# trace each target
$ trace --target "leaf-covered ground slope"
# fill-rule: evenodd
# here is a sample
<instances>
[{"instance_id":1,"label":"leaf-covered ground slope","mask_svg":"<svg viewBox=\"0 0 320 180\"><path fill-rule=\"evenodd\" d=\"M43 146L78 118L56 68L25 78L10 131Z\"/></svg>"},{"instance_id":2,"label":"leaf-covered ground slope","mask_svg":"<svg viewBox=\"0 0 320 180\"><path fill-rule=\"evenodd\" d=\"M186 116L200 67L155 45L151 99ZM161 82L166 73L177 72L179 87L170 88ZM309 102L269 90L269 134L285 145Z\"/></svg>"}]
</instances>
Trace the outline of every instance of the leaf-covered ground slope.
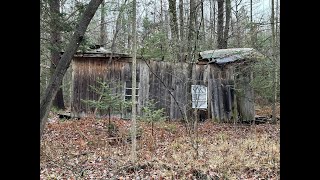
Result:
<instances>
[{"instance_id":1,"label":"leaf-covered ground slope","mask_svg":"<svg viewBox=\"0 0 320 180\"><path fill-rule=\"evenodd\" d=\"M52 116L47 126L41 144L40 179L47 179L260 179L279 179L280 173L280 125L264 124L253 126L226 124L219 124L208 121L199 124L199 157L195 158L195 151L182 123L176 122L168 122L156 123L152 134L151 125L139 121L140 137L138 141L138 165L134 166L130 163L131 146L130 139L130 121L116 119L112 119L118 130L110 137L107 130L108 119L101 119L87 118L79 120L70 120L62 121Z\"/></svg>"}]
</instances>

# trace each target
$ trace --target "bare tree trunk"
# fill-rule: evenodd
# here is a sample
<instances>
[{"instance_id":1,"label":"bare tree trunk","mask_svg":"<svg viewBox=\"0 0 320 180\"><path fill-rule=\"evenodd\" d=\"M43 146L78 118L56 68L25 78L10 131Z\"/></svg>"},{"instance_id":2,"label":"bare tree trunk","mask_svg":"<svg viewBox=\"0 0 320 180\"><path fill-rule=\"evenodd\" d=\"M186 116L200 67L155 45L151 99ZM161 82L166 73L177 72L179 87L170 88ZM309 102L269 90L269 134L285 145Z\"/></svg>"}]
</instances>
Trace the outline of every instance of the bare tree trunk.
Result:
<instances>
[{"instance_id":1,"label":"bare tree trunk","mask_svg":"<svg viewBox=\"0 0 320 180\"><path fill-rule=\"evenodd\" d=\"M253 16L253 4L252 0L250 0L250 37L251 47L255 47L254 32Z\"/></svg>"},{"instance_id":2,"label":"bare tree trunk","mask_svg":"<svg viewBox=\"0 0 320 180\"><path fill-rule=\"evenodd\" d=\"M218 22L217 26L218 24L217 31L217 47L218 49L222 49L223 47L223 43L224 45L223 41L224 37L223 39L223 30L224 14L224 7L223 9L224 0L217 0L218 10Z\"/></svg>"},{"instance_id":3,"label":"bare tree trunk","mask_svg":"<svg viewBox=\"0 0 320 180\"><path fill-rule=\"evenodd\" d=\"M201 33L201 39L203 43L204 43L206 39L206 35L204 25L204 12L203 1L201 1L201 30L202 28Z\"/></svg>"},{"instance_id":4,"label":"bare tree trunk","mask_svg":"<svg viewBox=\"0 0 320 180\"><path fill-rule=\"evenodd\" d=\"M236 3L235 8L236 24L236 38L237 46L238 48L242 47L241 42L241 34L240 32L241 28L240 30L239 14L238 9L239 11L238 6L239 6L238 1L234 2Z\"/></svg>"},{"instance_id":5,"label":"bare tree trunk","mask_svg":"<svg viewBox=\"0 0 320 180\"><path fill-rule=\"evenodd\" d=\"M177 20L176 5L176 1L174 0L169 0L169 11L170 19L171 19L170 23L172 34L173 37L174 35L177 39L178 35L178 27Z\"/></svg>"},{"instance_id":6,"label":"bare tree trunk","mask_svg":"<svg viewBox=\"0 0 320 180\"><path fill-rule=\"evenodd\" d=\"M194 39L195 25L196 15L195 17L196 12L195 2L192 0L190 0L190 8L189 25L189 30L188 35L187 50L188 54L187 58L187 62L192 62L193 60L193 54L192 47Z\"/></svg>"},{"instance_id":7,"label":"bare tree trunk","mask_svg":"<svg viewBox=\"0 0 320 180\"><path fill-rule=\"evenodd\" d=\"M213 43L214 30L213 25L213 4L214 2L210 0L209 2L210 8L209 15L210 19L209 20L210 24L209 22L210 26L209 24L210 33L210 37L209 41L208 45L209 43L209 49L210 47Z\"/></svg>"},{"instance_id":8,"label":"bare tree trunk","mask_svg":"<svg viewBox=\"0 0 320 180\"><path fill-rule=\"evenodd\" d=\"M57 108L58 109L64 110L65 108L63 95L63 91L61 85L60 87L56 95L56 96L53 101L53 106Z\"/></svg>"},{"instance_id":9,"label":"bare tree trunk","mask_svg":"<svg viewBox=\"0 0 320 180\"><path fill-rule=\"evenodd\" d=\"M176 56L178 62L182 58L180 57L179 48L180 50L178 41L179 37L178 26L177 20L176 5L176 1L174 0L169 0L169 7L170 23L172 38L173 53L176 54L174 57ZM175 59L174 62L176 61Z\"/></svg>"},{"instance_id":10,"label":"bare tree trunk","mask_svg":"<svg viewBox=\"0 0 320 180\"><path fill-rule=\"evenodd\" d=\"M100 45L105 47L106 41L106 29L105 14L105 1L103 0L103 2L101 4L101 15L100 30Z\"/></svg>"},{"instance_id":11,"label":"bare tree trunk","mask_svg":"<svg viewBox=\"0 0 320 180\"><path fill-rule=\"evenodd\" d=\"M223 42L223 48L227 48L228 47L229 31L230 26L231 14L231 0L227 0L225 1L226 3L225 2L226 10L226 21L224 29Z\"/></svg>"},{"instance_id":12,"label":"bare tree trunk","mask_svg":"<svg viewBox=\"0 0 320 180\"><path fill-rule=\"evenodd\" d=\"M202 49L203 49L203 46L206 41L205 35L206 35L205 31L204 20L204 11L203 0L199 3L202 3L200 4L201 8L201 19L200 21L201 27L199 27L200 32L199 39L199 44L198 42L199 47L197 48Z\"/></svg>"},{"instance_id":13,"label":"bare tree trunk","mask_svg":"<svg viewBox=\"0 0 320 180\"><path fill-rule=\"evenodd\" d=\"M187 69L188 73L187 83L186 81L187 101L185 114L186 126L187 131L190 135L191 138L192 134L192 127L193 123L189 120L192 120L192 114L193 116L192 107L192 96L191 92L192 78L192 64L191 64L194 60L193 56L194 56L193 46L193 42L196 42L194 36L195 29L196 15L196 10L195 1L191 0L189 4L189 23L189 27L187 43L187 54L188 52L187 59L188 64L189 62Z\"/></svg>"},{"instance_id":14,"label":"bare tree trunk","mask_svg":"<svg viewBox=\"0 0 320 180\"><path fill-rule=\"evenodd\" d=\"M184 54L184 41L185 37L184 32L184 19L183 12L184 14L183 10L184 12L183 4L183 0L179 0L179 13L180 29L180 56L182 58L178 60L181 61L185 61Z\"/></svg>"},{"instance_id":15,"label":"bare tree trunk","mask_svg":"<svg viewBox=\"0 0 320 180\"><path fill-rule=\"evenodd\" d=\"M164 12L164 19L165 17L164 22L165 30L166 40L170 39L169 38L170 27L169 12L170 11L166 10Z\"/></svg>"},{"instance_id":16,"label":"bare tree trunk","mask_svg":"<svg viewBox=\"0 0 320 180\"><path fill-rule=\"evenodd\" d=\"M48 1L50 8L50 35L51 51L50 49L51 57L51 63L50 70L52 76L60 59L60 53L61 35L60 30L61 32L60 19L60 4L59 0L50 0ZM65 109L64 101L63 96L63 92L62 87L60 87L57 94L56 95L53 102L53 106L59 109ZM61 83L59 86L62 86L62 81Z\"/></svg>"},{"instance_id":17,"label":"bare tree trunk","mask_svg":"<svg viewBox=\"0 0 320 180\"><path fill-rule=\"evenodd\" d=\"M280 19L279 17L280 13L279 12L279 0L276 1L276 5L275 20L275 36L276 34L275 42L277 46L279 42L279 29L280 31L279 24Z\"/></svg>"},{"instance_id":18,"label":"bare tree trunk","mask_svg":"<svg viewBox=\"0 0 320 180\"><path fill-rule=\"evenodd\" d=\"M115 32L112 40L111 49L111 54L112 52L111 56L112 58L112 54L115 52L116 48L115 50L116 44L116 40L118 36L118 34L120 30L120 26L121 20L125 7L125 6L127 2L127 0L125 0L121 6L119 10L119 12L116 22Z\"/></svg>"},{"instance_id":19,"label":"bare tree trunk","mask_svg":"<svg viewBox=\"0 0 320 180\"><path fill-rule=\"evenodd\" d=\"M161 30L159 31L163 32L165 30L163 16L163 7L162 6L163 2L164 1L160 0L160 24ZM164 43L165 42L161 42L160 44L161 54L163 55ZM161 57L164 58L163 56Z\"/></svg>"},{"instance_id":20,"label":"bare tree trunk","mask_svg":"<svg viewBox=\"0 0 320 180\"><path fill-rule=\"evenodd\" d=\"M135 164L137 160L136 147L136 51L137 47L136 28L136 0L133 0L133 21L132 19L133 25L133 49L132 68L132 128L131 126L132 130L132 162Z\"/></svg>"},{"instance_id":21,"label":"bare tree trunk","mask_svg":"<svg viewBox=\"0 0 320 180\"><path fill-rule=\"evenodd\" d=\"M165 10L164 13L164 19L163 26L165 37L164 41L163 42L162 62L163 61L165 60L165 55L167 55L169 50L170 50L169 43L169 34L170 28L169 15L168 11ZM171 56L167 56L168 58Z\"/></svg>"},{"instance_id":22,"label":"bare tree trunk","mask_svg":"<svg viewBox=\"0 0 320 180\"><path fill-rule=\"evenodd\" d=\"M163 0L160 0L160 23L163 27Z\"/></svg>"},{"instance_id":23,"label":"bare tree trunk","mask_svg":"<svg viewBox=\"0 0 320 180\"><path fill-rule=\"evenodd\" d=\"M43 97L40 102L40 141L47 121L47 117L51 107L53 99L57 93L63 78L63 77L67 70L71 62L72 58L74 54L77 50L82 40L86 30L91 20L98 8L102 1L103 0L91 0L86 9L82 15L80 20L78 24L66 50L62 56L59 62L53 75L51 76L48 87L46 89Z\"/></svg>"},{"instance_id":24,"label":"bare tree trunk","mask_svg":"<svg viewBox=\"0 0 320 180\"><path fill-rule=\"evenodd\" d=\"M253 5L252 0L250 0L250 21L252 24L253 20L253 10L252 9Z\"/></svg>"},{"instance_id":25,"label":"bare tree trunk","mask_svg":"<svg viewBox=\"0 0 320 180\"><path fill-rule=\"evenodd\" d=\"M128 47L128 53L129 51L131 54L132 50L131 52L132 44L132 40L130 39L132 39L131 35L133 34L129 32L131 31L128 29L131 29L132 24L131 23L127 23L127 28L128 26L127 30L128 28L127 33L127 41L128 45L127 49Z\"/></svg>"},{"instance_id":26,"label":"bare tree trunk","mask_svg":"<svg viewBox=\"0 0 320 180\"><path fill-rule=\"evenodd\" d=\"M215 43L215 39L216 35L215 36L216 24L216 3L215 2L217 1L213 0L213 43Z\"/></svg>"},{"instance_id":27,"label":"bare tree trunk","mask_svg":"<svg viewBox=\"0 0 320 180\"><path fill-rule=\"evenodd\" d=\"M274 22L275 18L274 11L274 0L271 0L271 9L272 7L271 14L271 21L272 39L272 51L273 69L273 97L272 114L272 122L276 123L276 111L277 93L277 78L276 53L275 34L275 27Z\"/></svg>"}]
</instances>

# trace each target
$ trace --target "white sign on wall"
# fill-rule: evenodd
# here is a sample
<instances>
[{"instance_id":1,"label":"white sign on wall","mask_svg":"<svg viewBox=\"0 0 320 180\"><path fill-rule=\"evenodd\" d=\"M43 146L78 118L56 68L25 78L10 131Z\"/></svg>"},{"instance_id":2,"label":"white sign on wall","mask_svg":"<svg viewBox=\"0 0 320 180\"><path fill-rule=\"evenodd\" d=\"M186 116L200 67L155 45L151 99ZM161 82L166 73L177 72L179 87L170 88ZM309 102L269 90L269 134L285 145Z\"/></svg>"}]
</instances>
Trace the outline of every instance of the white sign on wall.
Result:
<instances>
[{"instance_id":1,"label":"white sign on wall","mask_svg":"<svg viewBox=\"0 0 320 180\"><path fill-rule=\"evenodd\" d=\"M191 85L192 99L192 108L205 109L207 109L207 87L203 85Z\"/></svg>"}]
</instances>

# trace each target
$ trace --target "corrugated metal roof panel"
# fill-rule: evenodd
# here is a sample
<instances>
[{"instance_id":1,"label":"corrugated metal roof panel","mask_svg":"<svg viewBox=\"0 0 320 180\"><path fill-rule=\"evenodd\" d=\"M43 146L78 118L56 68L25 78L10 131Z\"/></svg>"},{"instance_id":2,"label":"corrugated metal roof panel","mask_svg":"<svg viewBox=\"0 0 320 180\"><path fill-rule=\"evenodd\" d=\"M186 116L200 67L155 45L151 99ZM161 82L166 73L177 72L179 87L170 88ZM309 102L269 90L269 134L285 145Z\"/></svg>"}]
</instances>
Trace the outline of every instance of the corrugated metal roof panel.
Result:
<instances>
[{"instance_id":1,"label":"corrugated metal roof panel","mask_svg":"<svg viewBox=\"0 0 320 180\"><path fill-rule=\"evenodd\" d=\"M262 55L262 54L256 51L255 49L251 48L232 48L228 49L223 49L211 50L200 52L200 59L208 59L209 61L209 63L215 63L219 64L230 63L240 60L256 58Z\"/></svg>"},{"instance_id":2,"label":"corrugated metal roof panel","mask_svg":"<svg viewBox=\"0 0 320 180\"><path fill-rule=\"evenodd\" d=\"M232 62L239 60L242 60L243 58L242 56L236 55L232 55L234 56L230 56L216 59L215 63L220 64L222 64Z\"/></svg>"}]
</instances>

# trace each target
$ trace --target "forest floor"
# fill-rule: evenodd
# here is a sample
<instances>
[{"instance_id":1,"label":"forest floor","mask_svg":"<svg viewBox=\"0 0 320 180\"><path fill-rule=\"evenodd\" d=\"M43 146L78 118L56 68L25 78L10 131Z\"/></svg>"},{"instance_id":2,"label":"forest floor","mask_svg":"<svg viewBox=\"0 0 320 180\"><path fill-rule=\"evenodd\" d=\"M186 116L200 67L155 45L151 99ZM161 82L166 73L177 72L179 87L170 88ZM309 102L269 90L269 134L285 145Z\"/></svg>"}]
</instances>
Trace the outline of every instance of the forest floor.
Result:
<instances>
[{"instance_id":1,"label":"forest floor","mask_svg":"<svg viewBox=\"0 0 320 180\"><path fill-rule=\"evenodd\" d=\"M137 141L137 151L138 161L135 167L131 162L130 121L117 119L112 119L112 123L116 125L117 129L114 133L114 138L110 138L107 129L108 119L85 118L78 120L59 120L57 116L51 115L41 143L40 166L40 179L280 179L280 124L245 125L237 124L215 123L208 120L199 124L198 157L196 157L194 142L189 136L183 123L179 122L159 122L154 124L153 132L150 124L139 121L140 137ZM258 109L263 112L268 110Z\"/></svg>"}]
</instances>

